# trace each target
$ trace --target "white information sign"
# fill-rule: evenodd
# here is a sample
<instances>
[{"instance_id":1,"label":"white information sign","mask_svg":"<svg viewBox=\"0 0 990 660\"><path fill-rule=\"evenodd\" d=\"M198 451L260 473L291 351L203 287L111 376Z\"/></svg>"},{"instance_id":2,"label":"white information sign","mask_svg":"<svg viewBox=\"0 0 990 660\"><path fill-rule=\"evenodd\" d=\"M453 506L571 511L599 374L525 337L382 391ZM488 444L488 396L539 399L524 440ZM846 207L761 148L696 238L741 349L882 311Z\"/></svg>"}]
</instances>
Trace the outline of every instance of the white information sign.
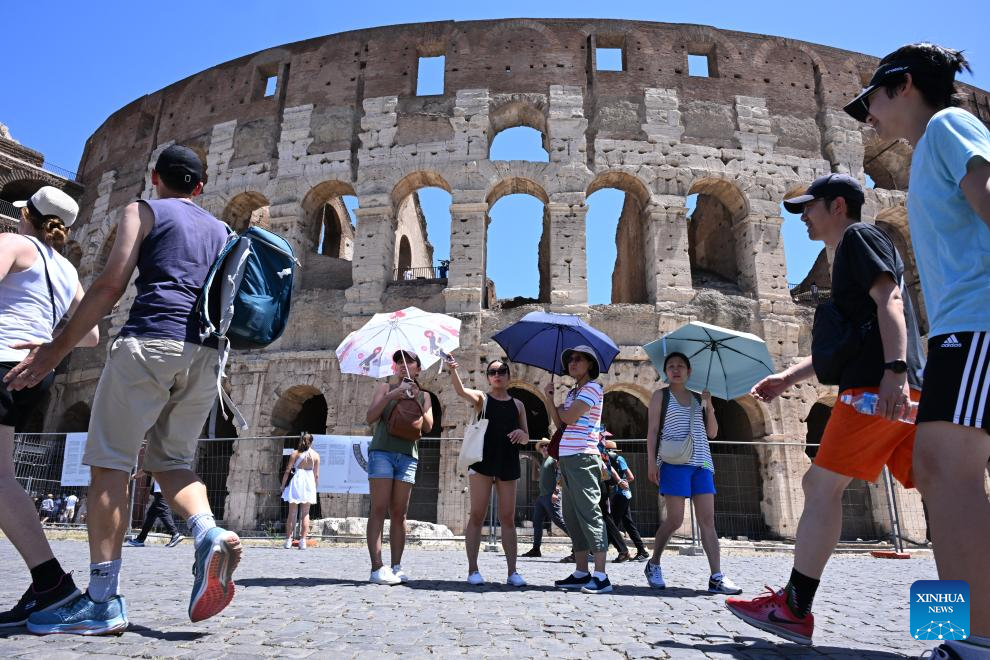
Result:
<instances>
[{"instance_id":1,"label":"white information sign","mask_svg":"<svg viewBox=\"0 0 990 660\"><path fill-rule=\"evenodd\" d=\"M85 448L87 433L67 433L65 441L61 479L61 486L90 486L90 468L82 463L83 453Z\"/></svg>"},{"instance_id":2,"label":"white information sign","mask_svg":"<svg viewBox=\"0 0 990 660\"><path fill-rule=\"evenodd\" d=\"M368 449L371 438L364 436L314 435L313 448L320 456L320 480L317 491L321 493L340 493L369 494L368 471Z\"/></svg>"}]
</instances>

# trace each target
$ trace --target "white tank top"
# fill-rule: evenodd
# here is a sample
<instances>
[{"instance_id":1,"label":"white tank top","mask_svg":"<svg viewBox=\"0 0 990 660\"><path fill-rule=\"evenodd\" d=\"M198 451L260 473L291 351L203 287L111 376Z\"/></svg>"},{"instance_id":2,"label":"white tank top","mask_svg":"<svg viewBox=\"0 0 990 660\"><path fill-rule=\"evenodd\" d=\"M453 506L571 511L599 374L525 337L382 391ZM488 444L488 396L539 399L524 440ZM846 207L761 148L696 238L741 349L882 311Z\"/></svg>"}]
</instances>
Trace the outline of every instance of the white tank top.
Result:
<instances>
[{"instance_id":1,"label":"white tank top","mask_svg":"<svg viewBox=\"0 0 990 660\"><path fill-rule=\"evenodd\" d=\"M29 268L19 272L9 272L0 282L0 362L18 362L28 354L27 350L9 349L9 344L23 342L51 342L53 325L52 303L45 271L46 262L51 280L54 299L54 319L61 320L68 310L78 288L78 274L70 262L54 250L32 237L24 236L43 251Z\"/></svg>"}]
</instances>

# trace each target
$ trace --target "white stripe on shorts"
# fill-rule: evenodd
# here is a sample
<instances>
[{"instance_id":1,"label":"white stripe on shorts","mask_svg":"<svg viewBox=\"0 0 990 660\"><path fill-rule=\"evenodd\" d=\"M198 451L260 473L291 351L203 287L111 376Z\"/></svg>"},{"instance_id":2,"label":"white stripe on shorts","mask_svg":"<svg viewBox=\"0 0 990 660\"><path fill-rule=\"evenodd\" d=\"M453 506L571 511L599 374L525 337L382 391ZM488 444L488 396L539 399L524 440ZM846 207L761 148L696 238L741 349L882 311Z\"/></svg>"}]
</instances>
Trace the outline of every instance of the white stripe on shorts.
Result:
<instances>
[{"instance_id":1,"label":"white stripe on shorts","mask_svg":"<svg viewBox=\"0 0 990 660\"><path fill-rule=\"evenodd\" d=\"M983 366L983 386L979 396L979 401L975 409L972 414L975 414L974 427L982 428L984 424L984 420L987 411L988 393L990 393L990 361L981 356L981 362ZM988 349L990 349L990 333L983 333L985 339L983 356L986 356Z\"/></svg>"},{"instance_id":2,"label":"white stripe on shorts","mask_svg":"<svg viewBox=\"0 0 990 660\"><path fill-rule=\"evenodd\" d=\"M989 380L986 373L987 369L987 352L990 345L990 338L986 332L974 332L972 341L960 384L958 392L956 408L954 414L954 423L966 426L982 426L982 420L987 398L987 383L983 383L982 393L980 392L981 376ZM978 392L981 396L978 405L976 400ZM974 425L974 417L977 421Z\"/></svg>"}]
</instances>

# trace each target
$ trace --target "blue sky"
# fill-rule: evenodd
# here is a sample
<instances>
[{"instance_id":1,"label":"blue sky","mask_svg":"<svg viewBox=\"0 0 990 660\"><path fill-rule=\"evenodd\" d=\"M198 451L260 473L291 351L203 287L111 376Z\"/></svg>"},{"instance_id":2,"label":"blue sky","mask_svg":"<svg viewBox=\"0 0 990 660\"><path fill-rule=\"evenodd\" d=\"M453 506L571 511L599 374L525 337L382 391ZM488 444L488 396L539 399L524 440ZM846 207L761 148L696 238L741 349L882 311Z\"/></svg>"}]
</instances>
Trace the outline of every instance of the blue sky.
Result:
<instances>
[{"instance_id":1,"label":"blue sky","mask_svg":"<svg viewBox=\"0 0 990 660\"><path fill-rule=\"evenodd\" d=\"M95 4L42 1L5 3L5 93L0 101L0 121L8 125L15 139L46 154L47 162L75 170L88 136L114 111L141 96L224 61L280 44L338 32L384 25L441 20L472 20L513 17L609 18L712 25L722 29L783 36L880 56L909 41L930 40L966 50L976 75L960 78L983 89L990 88L990 43L985 36L990 3L972 0L945 5L914 0L896 3L830 2L778 3L711 0L703 3L667 2L588 2L546 3L534 11L534 3L504 0L498 3L460 2L401 3L384 0L375 3L242 1L237 3L205 2L190 8L165 8L159 4L110 1ZM536 294L535 250L542 210L535 199L516 195L504 198L492 210L489 262L499 297ZM589 264L589 297L593 303L608 302L610 274L614 258L614 232L622 197L608 190L589 197L588 232ZM784 235L789 282L801 280L821 246L809 242L797 218L785 218ZM445 257L449 248L448 196L427 190L422 197L437 258ZM518 144L506 147L509 155L527 153L525 135ZM513 257L532 243L532 264Z\"/></svg>"}]
</instances>

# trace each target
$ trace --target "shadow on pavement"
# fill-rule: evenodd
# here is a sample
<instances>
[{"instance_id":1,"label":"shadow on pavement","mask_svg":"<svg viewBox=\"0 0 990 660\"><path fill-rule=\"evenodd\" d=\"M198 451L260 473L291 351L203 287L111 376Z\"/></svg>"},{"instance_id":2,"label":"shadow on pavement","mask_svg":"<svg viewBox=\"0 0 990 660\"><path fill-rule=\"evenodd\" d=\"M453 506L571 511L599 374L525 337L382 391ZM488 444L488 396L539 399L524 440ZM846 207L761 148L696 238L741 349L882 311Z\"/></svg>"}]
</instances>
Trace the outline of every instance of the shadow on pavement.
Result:
<instances>
[{"instance_id":1,"label":"shadow on pavement","mask_svg":"<svg viewBox=\"0 0 990 660\"><path fill-rule=\"evenodd\" d=\"M141 636L159 640L173 642L194 641L210 635L206 632L186 631L160 631L132 623L125 632L137 634Z\"/></svg>"},{"instance_id":2,"label":"shadow on pavement","mask_svg":"<svg viewBox=\"0 0 990 660\"><path fill-rule=\"evenodd\" d=\"M805 656L831 658L874 660L899 660L910 656L884 651L818 645L804 646L784 641L774 642L759 638L735 636L735 641L719 643L700 640L695 644L672 641L662 641L650 644L654 649L675 649L696 651L702 653L751 660L755 657L767 658Z\"/></svg>"}]
</instances>

